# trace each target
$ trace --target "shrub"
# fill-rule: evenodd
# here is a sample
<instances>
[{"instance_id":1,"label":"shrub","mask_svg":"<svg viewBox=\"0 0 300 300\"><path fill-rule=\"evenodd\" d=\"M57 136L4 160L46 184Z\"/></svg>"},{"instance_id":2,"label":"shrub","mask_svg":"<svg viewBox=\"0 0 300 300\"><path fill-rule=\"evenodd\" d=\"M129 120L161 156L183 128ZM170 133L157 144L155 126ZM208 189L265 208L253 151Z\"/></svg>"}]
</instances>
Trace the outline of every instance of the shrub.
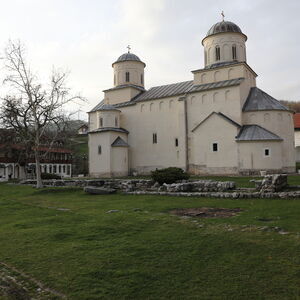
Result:
<instances>
[{"instance_id":1,"label":"shrub","mask_svg":"<svg viewBox=\"0 0 300 300\"><path fill-rule=\"evenodd\" d=\"M45 180L52 179L61 179L61 176L55 174L47 173L42 173L41 176L41 178Z\"/></svg>"},{"instance_id":2,"label":"shrub","mask_svg":"<svg viewBox=\"0 0 300 300\"><path fill-rule=\"evenodd\" d=\"M157 170L151 172L151 177L153 181L157 182L161 185L164 183L170 184L175 182L179 180L184 180L189 179L189 175L180 168L174 167L168 167L170 168L160 169L155 169Z\"/></svg>"}]
</instances>

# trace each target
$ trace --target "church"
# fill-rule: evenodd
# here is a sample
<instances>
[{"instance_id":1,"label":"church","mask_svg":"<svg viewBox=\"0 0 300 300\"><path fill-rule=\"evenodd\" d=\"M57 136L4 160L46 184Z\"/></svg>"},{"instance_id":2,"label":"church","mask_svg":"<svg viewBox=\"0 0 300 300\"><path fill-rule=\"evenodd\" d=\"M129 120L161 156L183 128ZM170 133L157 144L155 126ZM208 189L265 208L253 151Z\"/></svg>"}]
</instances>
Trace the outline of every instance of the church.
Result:
<instances>
[{"instance_id":1,"label":"church","mask_svg":"<svg viewBox=\"0 0 300 300\"><path fill-rule=\"evenodd\" d=\"M246 51L247 37L236 23L223 20L211 27L202 41L204 52L204 68L192 70L193 80L153 87L147 90L145 88L144 70L146 65L138 56L130 52L123 54L112 64L114 86L104 91L104 99L89 112L89 174L94 177L107 177L149 174L152 170L169 167L179 167L192 174L257 174L261 171L290 173L295 171L295 160L293 118L293 112L271 96L256 86L257 73L247 64Z\"/></svg>"}]
</instances>

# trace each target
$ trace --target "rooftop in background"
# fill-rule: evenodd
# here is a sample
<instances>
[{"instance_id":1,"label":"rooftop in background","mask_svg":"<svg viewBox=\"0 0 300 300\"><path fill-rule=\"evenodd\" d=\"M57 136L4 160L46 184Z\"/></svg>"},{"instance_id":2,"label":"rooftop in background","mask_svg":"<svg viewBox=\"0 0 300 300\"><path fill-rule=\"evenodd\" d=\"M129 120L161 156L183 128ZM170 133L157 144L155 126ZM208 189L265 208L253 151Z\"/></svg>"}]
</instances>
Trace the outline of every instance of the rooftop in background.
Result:
<instances>
[{"instance_id":1,"label":"rooftop in background","mask_svg":"<svg viewBox=\"0 0 300 300\"><path fill-rule=\"evenodd\" d=\"M294 123L294 128L300 130L300 113L295 113L293 117Z\"/></svg>"}]
</instances>

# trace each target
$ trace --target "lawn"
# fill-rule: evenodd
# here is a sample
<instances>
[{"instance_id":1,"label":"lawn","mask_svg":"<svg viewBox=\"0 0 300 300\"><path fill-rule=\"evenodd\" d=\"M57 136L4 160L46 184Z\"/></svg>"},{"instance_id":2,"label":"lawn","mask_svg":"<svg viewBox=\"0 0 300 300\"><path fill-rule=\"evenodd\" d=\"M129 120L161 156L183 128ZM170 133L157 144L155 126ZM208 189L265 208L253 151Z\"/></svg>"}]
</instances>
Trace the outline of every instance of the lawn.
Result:
<instances>
[{"instance_id":1,"label":"lawn","mask_svg":"<svg viewBox=\"0 0 300 300\"><path fill-rule=\"evenodd\" d=\"M217 199L122 195L96 196L86 195L79 189L50 189L36 190L30 187L0 184L0 263L8 264L38 280L48 287L67 295L67 299L300 299L300 200L266 199ZM174 217L168 213L173 208L208 207L241 208L242 212L235 217L210 219ZM110 209L119 211L109 213Z\"/></svg>"}]
</instances>

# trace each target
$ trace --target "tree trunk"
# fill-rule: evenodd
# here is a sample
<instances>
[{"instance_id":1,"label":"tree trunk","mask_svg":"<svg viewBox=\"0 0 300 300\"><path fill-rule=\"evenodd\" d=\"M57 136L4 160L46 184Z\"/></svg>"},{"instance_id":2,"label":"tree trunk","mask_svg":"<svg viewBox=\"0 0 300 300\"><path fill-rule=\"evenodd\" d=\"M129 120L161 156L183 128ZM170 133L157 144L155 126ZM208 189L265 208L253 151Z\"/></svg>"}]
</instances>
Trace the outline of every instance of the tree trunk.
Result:
<instances>
[{"instance_id":1,"label":"tree trunk","mask_svg":"<svg viewBox=\"0 0 300 300\"><path fill-rule=\"evenodd\" d=\"M39 154L38 151L35 151L35 155L36 169L36 188L41 188L43 187L41 175L40 160Z\"/></svg>"}]
</instances>

